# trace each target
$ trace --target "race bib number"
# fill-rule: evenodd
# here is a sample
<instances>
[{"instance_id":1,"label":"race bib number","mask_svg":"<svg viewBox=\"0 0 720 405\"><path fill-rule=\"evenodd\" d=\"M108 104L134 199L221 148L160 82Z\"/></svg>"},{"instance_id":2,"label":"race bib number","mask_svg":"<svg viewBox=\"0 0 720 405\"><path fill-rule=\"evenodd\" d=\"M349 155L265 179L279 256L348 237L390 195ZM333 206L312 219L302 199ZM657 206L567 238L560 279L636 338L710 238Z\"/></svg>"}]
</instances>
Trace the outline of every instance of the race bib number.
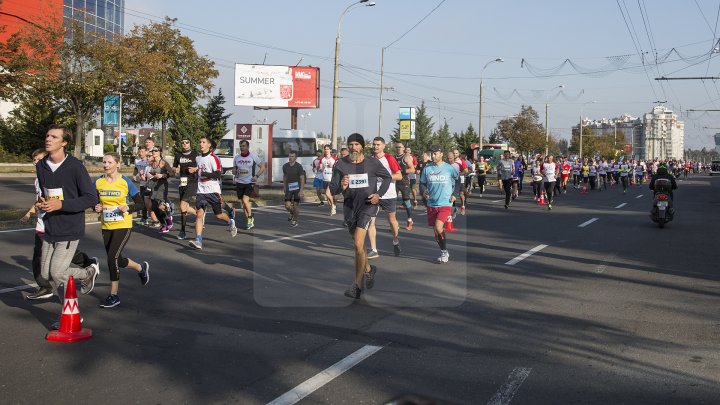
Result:
<instances>
[{"instance_id":1,"label":"race bib number","mask_svg":"<svg viewBox=\"0 0 720 405\"><path fill-rule=\"evenodd\" d=\"M463 184L465 183L465 178L464 176L460 176L460 183Z\"/></svg>"},{"instance_id":2,"label":"race bib number","mask_svg":"<svg viewBox=\"0 0 720 405\"><path fill-rule=\"evenodd\" d=\"M295 191L299 190L299 182L288 183L288 191Z\"/></svg>"},{"instance_id":3,"label":"race bib number","mask_svg":"<svg viewBox=\"0 0 720 405\"><path fill-rule=\"evenodd\" d=\"M62 188L60 188L46 189L48 188L44 189L44 194L47 199L51 199L64 200L64 197Z\"/></svg>"},{"instance_id":4,"label":"race bib number","mask_svg":"<svg viewBox=\"0 0 720 405\"><path fill-rule=\"evenodd\" d=\"M325 181L330 181L332 178L333 169L331 168L325 168L323 171L323 176Z\"/></svg>"},{"instance_id":5,"label":"race bib number","mask_svg":"<svg viewBox=\"0 0 720 405\"><path fill-rule=\"evenodd\" d=\"M120 210L118 206L114 206L110 207L103 207L103 222L118 222L124 220L124 213Z\"/></svg>"},{"instance_id":6,"label":"race bib number","mask_svg":"<svg viewBox=\"0 0 720 405\"><path fill-rule=\"evenodd\" d=\"M180 177L180 187L183 187L187 186L188 182L188 178L186 177Z\"/></svg>"},{"instance_id":7,"label":"race bib number","mask_svg":"<svg viewBox=\"0 0 720 405\"><path fill-rule=\"evenodd\" d=\"M353 189L364 188L369 187L368 173L362 174L349 174L349 188Z\"/></svg>"},{"instance_id":8,"label":"race bib number","mask_svg":"<svg viewBox=\"0 0 720 405\"><path fill-rule=\"evenodd\" d=\"M238 175L245 175L249 174L249 171L246 169L238 169Z\"/></svg>"}]
</instances>

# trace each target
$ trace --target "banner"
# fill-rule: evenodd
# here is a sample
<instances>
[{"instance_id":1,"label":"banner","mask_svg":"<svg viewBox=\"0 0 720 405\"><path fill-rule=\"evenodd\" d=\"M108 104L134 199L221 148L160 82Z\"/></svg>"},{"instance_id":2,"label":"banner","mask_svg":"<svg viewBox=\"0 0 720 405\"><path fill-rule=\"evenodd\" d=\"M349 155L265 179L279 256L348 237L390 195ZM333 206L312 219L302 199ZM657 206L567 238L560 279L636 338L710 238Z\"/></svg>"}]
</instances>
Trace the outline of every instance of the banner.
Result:
<instances>
[{"instance_id":1,"label":"banner","mask_svg":"<svg viewBox=\"0 0 720 405\"><path fill-rule=\"evenodd\" d=\"M235 64L235 88L234 105L239 106L297 108L319 108L319 68L314 67L253 65Z\"/></svg>"},{"instance_id":2,"label":"banner","mask_svg":"<svg viewBox=\"0 0 720 405\"><path fill-rule=\"evenodd\" d=\"M109 126L118 126L119 121L120 95L113 95L104 97L103 116L103 121L104 125Z\"/></svg>"}]
</instances>

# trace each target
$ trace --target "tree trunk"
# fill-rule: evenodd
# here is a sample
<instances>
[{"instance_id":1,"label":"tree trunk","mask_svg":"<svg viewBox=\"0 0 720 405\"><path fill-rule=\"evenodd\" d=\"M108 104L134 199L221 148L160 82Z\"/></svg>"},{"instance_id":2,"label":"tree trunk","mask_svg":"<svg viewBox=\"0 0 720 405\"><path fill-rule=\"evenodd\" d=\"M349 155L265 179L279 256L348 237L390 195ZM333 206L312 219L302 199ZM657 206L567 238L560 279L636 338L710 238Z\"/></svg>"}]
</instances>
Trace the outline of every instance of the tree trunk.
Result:
<instances>
[{"instance_id":1,"label":"tree trunk","mask_svg":"<svg viewBox=\"0 0 720 405\"><path fill-rule=\"evenodd\" d=\"M82 114L76 114L76 126L74 140L73 156L80 159L81 155L81 146L82 138L84 135L84 130L85 120Z\"/></svg>"},{"instance_id":2,"label":"tree trunk","mask_svg":"<svg viewBox=\"0 0 720 405\"><path fill-rule=\"evenodd\" d=\"M163 119L161 121L161 147L163 151L163 155L167 154L166 143L166 130L167 120Z\"/></svg>"}]
</instances>

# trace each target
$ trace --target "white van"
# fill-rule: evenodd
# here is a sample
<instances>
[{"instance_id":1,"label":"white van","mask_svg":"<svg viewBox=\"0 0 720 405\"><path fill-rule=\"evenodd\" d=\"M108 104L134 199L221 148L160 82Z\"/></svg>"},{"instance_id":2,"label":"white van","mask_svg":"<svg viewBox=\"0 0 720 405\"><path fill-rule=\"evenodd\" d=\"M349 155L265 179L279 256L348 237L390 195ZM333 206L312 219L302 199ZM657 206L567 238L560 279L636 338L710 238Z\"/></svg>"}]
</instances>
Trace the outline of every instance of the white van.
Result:
<instances>
[{"instance_id":1,"label":"white van","mask_svg":"<svg viewBox=\"0 0 720 405\"><path fill-rule=\"evenodd\" d=\"M215 153L220 160L223 168L223 182L232 183L233 158L239 153L239 144L241 140L247 140L250 146L249 150L258 155L261 160L267 164L267 172L257 182L262 185L269 185L283 180L282 166L288 162L288 152L295 150L298 154L297 162L301 164L306 172L306 183L313 178L311 166L315 156L317 135L314 131L281 129L273 129L273 125L265 124L236 124L234 129L227 133L218 144Z\"/></svg>"}]
</instances>

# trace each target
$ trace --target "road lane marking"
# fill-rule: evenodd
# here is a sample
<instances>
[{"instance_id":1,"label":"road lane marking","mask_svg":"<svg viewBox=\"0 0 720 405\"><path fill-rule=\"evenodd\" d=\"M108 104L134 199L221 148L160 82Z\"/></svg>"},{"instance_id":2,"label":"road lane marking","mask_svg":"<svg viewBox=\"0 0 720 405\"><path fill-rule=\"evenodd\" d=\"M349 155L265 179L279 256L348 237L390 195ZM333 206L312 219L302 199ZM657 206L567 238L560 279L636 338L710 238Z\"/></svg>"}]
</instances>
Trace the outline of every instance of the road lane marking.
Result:
<instances>
[{"instance_id":1,"label":"road lane marking","mask_svg":"<svg viewBox=\"0 0 720 405\"><path fill-rule=\"evenodd\" d=\"M644 196L641 194L635 197L637 198L635 199L640 198Z\"/></svg>"},{"instance_id":2,"label":"road lane marking","mask_svg":"<svg viewBox=\"0 0 720 405\"><path fill-rule=\"evenodd\" d=\"M268 405L293 405L339 376L383 348L383 346L367 345L307 380L281 396L268 403Z\"/></svg>"},{"instance_id":3,"label":"road lane marking","mask_svg":"<svg viewBox=\"0 0 720 405\"><path fill-rule=\"evenodd\" d=\"M490 202L494 203L503 201L505 200L500 199L502 200L496 200Z\"/></svg>"},{"instance_id":4,"label":"road lane marking","mask_svg":"<svg viewBox=\"0 0 720 405\"><path fill-rule=\"evenodd\" d=\"M626 204L627 206L627 203L623 203L615 207L617 209L624 207Z\"/></svg>"},{"instance_id":5,"label":"road lane marking","mask_svg":"<svg viewBox=\"0 0 720 405\"><path fill-rule=\"evenodd\" d=\"M26 285L9 288L0 289L0 294L2 294L16 291L28 289L32 288L36 288L39 286L36 284L28 284L30 285Z\"/></svg>"},{"instance_id":6,"label":"road lane marking","mask_svg":"<svg viewBox=\"0 0 720 405\"><path fill-rule=\"evenodd\" d=\"M343 227L338 227L340 228L334 228L303 234L283 237L275 239L268 240L264 241L267 243L271 243L278 242L284 240L290 239L301 238L306 236L310 236L340 230L345 229L347 229Z\"/></svg>"},{"instance_id":7,"label":"road lane marking","mask_svg":"<svg viewBox=\"0 0 720 405\"><path fill-rule=\"evenodd\" d=\"M514 265L530 256L539 251L549 246L548 245L542 244L541 244L526 252L505 263L507 265Z\"/></svg>"},{"instance_id":8,"label":"road lane marking","mask_svg":"<svg viewBox=\"0 0 720 405\"><path fill-rule=\"evenodd\" d=\"M593 218L589 220L577 226L580 227L585 227L598 220L600 218Z\"/></svg>"},{"instance_id":9,"label":"road lane marking","mask_svg":"<svg viewBox=\"0 0 720 405\"><path fill-rule=\"evenodd\" d=\"M519 388L531 372L531 368L524 368L516 367L510 374L504 383L488 403L488 405L505 405L509 404Z\"/></svg>"}]
</instances>

